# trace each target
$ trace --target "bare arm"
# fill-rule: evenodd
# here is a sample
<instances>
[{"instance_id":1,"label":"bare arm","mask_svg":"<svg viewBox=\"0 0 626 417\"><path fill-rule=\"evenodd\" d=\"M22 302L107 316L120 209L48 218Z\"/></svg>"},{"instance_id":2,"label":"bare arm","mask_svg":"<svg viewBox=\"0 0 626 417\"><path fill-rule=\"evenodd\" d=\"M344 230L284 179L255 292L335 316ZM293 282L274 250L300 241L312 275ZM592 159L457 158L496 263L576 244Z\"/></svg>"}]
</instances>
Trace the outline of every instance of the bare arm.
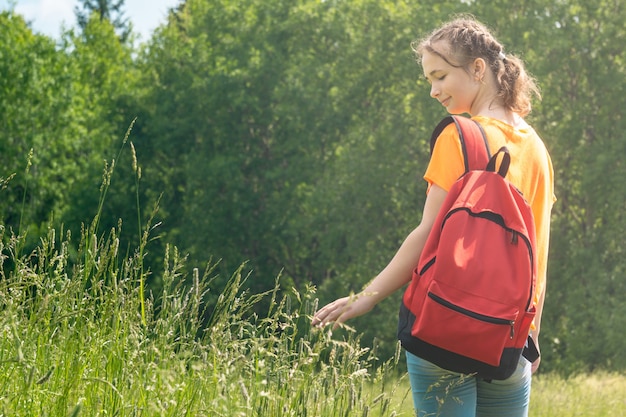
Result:
<instances>
[{"instance_id":1,"label":"bare arm","mask_svg":"<svg viewBox=\"0 0 626 417\"><path fill-rule=\"evenodd\" d=\"M447 194L445 190L433 184L425 201L422 219L420 223L406 238L395 255L386 267L358 294L338 299L322 308L314 314L312 324L322 326L334 322L336 327L347 320L367 313L378 303L402 287L410 281L413 269L417 266L419 258L438 212Z\"/></svg>"}]
</instances>

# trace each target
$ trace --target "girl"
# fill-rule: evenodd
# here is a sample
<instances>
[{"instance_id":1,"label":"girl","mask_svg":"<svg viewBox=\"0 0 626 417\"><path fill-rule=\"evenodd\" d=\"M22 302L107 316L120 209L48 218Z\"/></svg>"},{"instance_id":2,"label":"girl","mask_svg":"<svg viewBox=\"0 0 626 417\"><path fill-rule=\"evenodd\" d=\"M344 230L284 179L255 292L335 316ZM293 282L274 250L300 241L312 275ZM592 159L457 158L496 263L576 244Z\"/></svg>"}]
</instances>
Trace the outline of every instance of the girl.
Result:
<instances>
[{"instance_id":1,"label":"girl","mask_svg":"<svg viewBox=\"0 0 626 417\"><path fill-rule=\"evenodd\" d=\"M431 85L430 95L446 108L450 114L468 114L483 126L492 152L505 144L514 156L507 177L521 191L532 207L536 229L538 266L536 307L537 311L531 336L537 345L544 299L551 209L555 200L552 164L548 153L541 139L523 118L531 111L531 98L539 93L534 81L527 73L521 60L505 53L503 48L486 27L472 18L464 17L445 24L421 41L411 44L421 63L425 77ZM370 311L376 304L409 282L435 218L450 187L465 171L458 134L452 123L438 137L424 178L429 184L421 222L408 236L388 265L356 296L341 298L325 306L314 314L313 325L323 326L332 322L335 327L347 320ZM522 357L515 373L508 380L487 382L471 376L454 373L441 368L406 351L407 363L417 416L451 416L468 417L500 416L517 417L527 416L530 395L531 375L538 367L539 360L532 364Z\"/></svg>"}]
</instances>

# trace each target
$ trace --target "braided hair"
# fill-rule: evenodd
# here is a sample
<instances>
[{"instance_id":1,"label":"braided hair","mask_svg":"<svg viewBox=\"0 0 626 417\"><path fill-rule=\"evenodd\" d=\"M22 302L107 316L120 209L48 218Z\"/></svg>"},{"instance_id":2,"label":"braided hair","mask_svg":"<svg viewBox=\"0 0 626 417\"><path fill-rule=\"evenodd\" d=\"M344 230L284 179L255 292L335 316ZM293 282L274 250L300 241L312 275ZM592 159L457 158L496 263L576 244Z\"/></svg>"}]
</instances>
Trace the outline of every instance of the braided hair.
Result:
<instances>
[{"instance_id":1,"label":"braided hair","mask_svg":"<svg viewBox=\"0 0 626 417\"><path fill-rule=\"evenodd\" d=\"M502 102L505 108L522 116L526 116L531 110L531 99L535 96L540 100L541 94L532 76L526 71L522 60L512 55L505 55L503 47L485 26L471 17L460 17L445 24L423 39L412 43L412 48L418 58L426 51L437 55L454 67L463 68L469 71L469 66L476 58L483 58L494 74L497 85L497 96Z\"/></svg>"}]
</instances>

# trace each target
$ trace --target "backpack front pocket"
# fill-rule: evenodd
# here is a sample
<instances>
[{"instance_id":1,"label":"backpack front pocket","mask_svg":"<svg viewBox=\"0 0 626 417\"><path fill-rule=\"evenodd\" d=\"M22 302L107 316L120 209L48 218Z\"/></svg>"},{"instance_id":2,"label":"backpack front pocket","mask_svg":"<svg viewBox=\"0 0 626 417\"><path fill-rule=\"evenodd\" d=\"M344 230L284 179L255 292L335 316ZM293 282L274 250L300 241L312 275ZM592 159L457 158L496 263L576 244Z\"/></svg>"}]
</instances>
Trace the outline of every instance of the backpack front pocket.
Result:
<instances>
[{"instance_id":1,"label":"backpack front pocket","mask_svg":"<svg viewBox=\"0 0 626 417\"><path fill-rule=\"evenodd\" d=\"M519 312L517 307L507 305L462 291L433 280L430 285L419 318L415 321L412 331L412 335L426 342L452 352L466 356L494 366L498 366L506 344L512 342L516 335L514 329Z\"/></svg>"}]
</instances>

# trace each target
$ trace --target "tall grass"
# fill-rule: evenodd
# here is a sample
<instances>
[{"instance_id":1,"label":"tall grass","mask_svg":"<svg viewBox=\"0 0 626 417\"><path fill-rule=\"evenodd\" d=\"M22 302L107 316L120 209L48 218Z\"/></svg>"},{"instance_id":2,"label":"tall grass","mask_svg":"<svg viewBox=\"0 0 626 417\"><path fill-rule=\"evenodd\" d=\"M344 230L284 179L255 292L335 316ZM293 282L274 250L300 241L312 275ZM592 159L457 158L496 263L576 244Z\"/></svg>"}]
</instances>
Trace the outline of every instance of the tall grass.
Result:
<instances>
[{"instance_id":1,"label":"tall grass","mask_svg":"<svg viewBox=\"0 0 626 417\"><path fill-rule=\"evenodd\" d=\"M311 329L309 317L315 307L313 287L280 296L279 279L274 290L261 294L251 294L242 289L246 278L236 270L212 311L206 312L202 299L211 289L211 267L201 274L196 270L191 278L182 276L183 261L175 248L167 248L162 276L164 285L162 294L143 299L141 289L143 271L139 248L131 257L121 257L119 249L120 228L112 230L102 237L83 230L76 264L70 261L71 237L51 229L32 253L20 256L21 238L0 227L0 416L11 416L380 416L401 415L391 404L395 385L386 383L393 361L376 370L372 367L374 352L360 346L358 338L334 340L327 331ZM253 313L262 299L269 307L265 315Z\"/></svg>"}]
</instances>

